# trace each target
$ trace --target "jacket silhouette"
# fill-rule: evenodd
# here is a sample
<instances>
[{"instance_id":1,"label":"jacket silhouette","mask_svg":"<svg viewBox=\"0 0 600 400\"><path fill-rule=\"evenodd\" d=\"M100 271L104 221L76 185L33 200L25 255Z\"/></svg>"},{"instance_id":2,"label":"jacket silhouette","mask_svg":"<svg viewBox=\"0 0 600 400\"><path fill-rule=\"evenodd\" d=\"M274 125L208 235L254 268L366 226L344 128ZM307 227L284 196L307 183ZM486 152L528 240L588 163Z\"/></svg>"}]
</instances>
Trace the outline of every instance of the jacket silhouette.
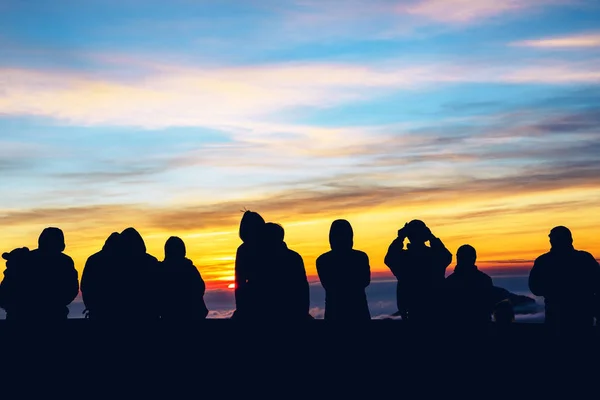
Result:
<instances>
[{"instance_id":1,"label":"jacket silhouette","mask_svg":"<svg viewBox=\"0 0 600 400\"><path fill-rule=\"evenodd\" d=\"M546 314L544 323L556 334L576 333L591 327L594 322L596 298L600 293L600 267L598 263L590 253L577 250L573 247L573 240L572 235L568 228L561 226L552 229L549 236L552 250L536 259L529 277L529 288L534 295L544 296Z\"/></svg>"},{"instance_id":2,"label":"jacket silhouette","mask_svg":"<svg viewBox=\"0 0 600 400\"><path fill-rule=\"evenodd\" d=\"M43 230L38 240L38 248L30 252L25 248L17 249L6 255L8 259L3 281L1 285L1 296L0 302L7 313L7 319L14 320L32 320L53 321L66 319L69 313L68 306L75 298L79 291L78 274L74 267L73 260L63 252L65 248L64 233L58 228L51 227Z\"/></svg>"},{"instance_id":3,"label":"jacket silhouette","mask_svg":"<svg viewBox=\"0 0 600 400\"><path fill-rule=\"evenodd\" d=\"M262 236L265 224L264 220L260 214L250 211L246 211L243 215L240 225L239 232L239 236L243 243L237 248L235 263L235 292L236 310L231 318L242 319L249 316L249 311L252 307L250 297L249 276L261 266L262 248L263 243Z\"/></svg>"},{"instance_id":4,"label":"jacket silhouette","mask_svg":"<svg viewBox=\"0 0 600 400\"><path fill-rule=\"evenodd\" d=\"M385 257L385 263L398 280L397 291L397 305L402 318L419 322L438 320L442 311L440 299L443 290L445 278L445 271L452 261L452 255L446 248L440 239L436 238L421 220L413 220L400 229L397 237L391 244ZM404 249L404 241L407 237L411 243ZM426 241L430 241L430 246L425 245Z\"/></svg>"},{"instance_id":5,"label":"jacket silhouette","mask_svg":"<svg viewBox=\"0 0 600 400\"><path fill-rule=\"evenodd\" d=\"M110 296L113 296L109 291L111 280L114 279L114 273L119 254L119 233L113 232L107 239L101 251L94 254L88 258L83 271L81 281L81 288L82 298L89 318L96 319L110 318L112 307L107 307L110 303Z\"/></svg>"},{"instance_id":6,"label":"jacket silhouette","mask_svg":"<svg viewBox=\"0 0 600 400\"><path fill-rule=\"evenodd\" d=\"M102 269L104 275L98 282L95 289L102 294L94 299L98 301L93 305L99 312L92 310L91 316L96 319L124 322L135 321L147 321L159 319L158 261L156 258L146 253L145 244L140 234L133 228L128 228L119 234L116 244L116 254L113 262L105 264Z\"/></svg>"},{"instance_id":7,"label":"jacket silhouette","mask_svg":"<svg viewBox=\"0 0 600 400\"><path fill-rule=\"evenodd\" d=\"M471 245L462 245L457 252L457 264L452 274L445 279L445 293L444 304L446 308L446 316L448 324L460 326L486 325L490 322L495 303L494 298L494 289L492 279L486 274L478 269L476 265L476 251Z\"/></svg>"},{"instance_id":8,"label":"jacket silhouette","mask_svg":"<svg viewBox=\"0 0 600 400\"><path fill-rule=\"evenodd\" d=\"M203 298L205 291L205 283L198 270L190 259L186 258L186 250L184 242L179 237L170 237L165 244L165 258L160 267L161 307L161 318L167 320L176 320L181 321L188 320L199 320L203 319L207 316L208 311Z\"/></svg>"},{"instance_id":9,"label":"jacket silhouette","mask_svg":"<svg viewBox=\"0 0 600 400\"><path fill-rule=\"evenodd\" d=\"M370 320L370 314L365 289L370 283L370 267L367 253L353 249L353 231L349 222L345 220L337 220L332 223L329 236L331 251L323 254L315 261L319 278L326 293L325 304L325 319L332 321L349 321Z\"/></svg>"},{"instance_id":10,"label":"jacket silhouette","mask_svg":"<svg viewBox=\"0 0 600 400\"><path fill-rule=\"evenodd\" d=\"M308 319L310 302L309 295L309 287L302 257L294 251L289 249L284 241L284 231L281 226L273 223L267 223L264 227L264 240L260 266L249 274L249 283L252 308L251 313L253 319L260 319L286 321L299 321Z\"/></svg>"}]
</instances>

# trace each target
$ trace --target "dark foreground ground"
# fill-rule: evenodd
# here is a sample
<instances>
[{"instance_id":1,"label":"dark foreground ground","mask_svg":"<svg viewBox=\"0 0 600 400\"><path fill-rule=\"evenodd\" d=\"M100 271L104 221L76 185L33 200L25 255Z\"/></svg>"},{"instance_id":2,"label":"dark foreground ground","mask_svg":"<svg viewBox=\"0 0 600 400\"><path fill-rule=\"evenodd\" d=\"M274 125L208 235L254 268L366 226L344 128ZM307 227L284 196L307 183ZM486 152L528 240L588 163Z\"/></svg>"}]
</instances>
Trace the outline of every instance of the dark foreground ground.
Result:
<instances>
[{"instance_id":1,"label":"dark foreground ground","mask_svg":"<svg viewBox=\"0 0 600 400\"><path fill-rule=\"evenodd\" d=\"M469 330L459 333L440 326L419 330L400 321L382 320L351 326L333 326L322 320L311 321L301 325L263 324L245 324L230 320L208 320L198 325L98 325L89 320L68 320L60 326L39 325L17 326L0 320L0 398L30 398L56 398L64 393L80 397L125 398L261 398L274 396L278 398L350 398L409 397L426 398L471 393L483 399L494 393L508 393L509 397L598 398L600 379L600 336L596 331L591 335L559 340L547 338L542 324L514 324L509 331L499 332L493 324L484 332Z\"/></svg>"}]
</instances>

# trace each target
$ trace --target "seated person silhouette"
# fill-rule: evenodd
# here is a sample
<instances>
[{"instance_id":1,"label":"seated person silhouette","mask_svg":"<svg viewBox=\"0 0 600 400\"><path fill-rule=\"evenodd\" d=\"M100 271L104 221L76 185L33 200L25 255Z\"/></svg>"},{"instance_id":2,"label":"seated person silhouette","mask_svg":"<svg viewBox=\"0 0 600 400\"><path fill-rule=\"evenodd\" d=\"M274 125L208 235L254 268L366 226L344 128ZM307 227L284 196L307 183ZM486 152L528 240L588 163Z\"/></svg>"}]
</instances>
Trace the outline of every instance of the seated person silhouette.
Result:
<instances>
[{"instance_id":1,"label":"seated person silhouette","mask_svg":"<svg viewBox=\"0 0 600 400\"><path fill-rule=\"evenodd\" d=\"M158 259L146 253L146 246L140 234L133 228L128 228L117 235L114 262L105 264L103 270L103 276L96 285L97 291L102 294L95 299L94 308L102 312L91 311L97 320L125 323L158 320L159 312Z\"/></svg>"},{"instance_id":2,"label":"seated person silhouette","mask_svg":"<svg viewBox=\"0 0 600 400\"><path fill-rule=\"evenodd\" d=\"M107 304L103 297L110 294L108 290L110 286L110 279L114 279L114 274L113 267L117 262L118 258L119 240L119 232L113 232L107 239L102 249L88 258L84 267L81 280L81 291L84 304L86 308L85 312L87 317L93 319L102 319L106 318L109 311L104 309Z\"/></svg>"},{"instance_id":3,"label":"seated person silhouette","mask_svg":"<svg viewBox=\"0 0 600 400\"><path fill-rule=\"evenodd\" d=\"M476 249L469 245L462 245L457 252L457 264L452 274L445 279L444 304L447 308L446 315L447 323L453 326L471 326L475 325L485 327L490 321L494 306L493 280L486 274L478 269L475 263L477 258Z\"/></svg>"},{"instance_id":4,"label":"seated person silhouette","mask_svg":"<svg viewBox=\"0 0 600 400\"><path fill-rule=\"evenodd\" d=\"M252 309L251 313L253 318L274 321L302 321L310 318L309 309L310 304L309 295L309 286L302 257L297 253L289 249L284 241L284 230L280 225L273 223L267 223L264 227L264 244L260 267L251 273L249 277L249 284L252 301Z\"/></svg>"},{"instance_id":5,"label":"seated person silhouette","mask_svg":"<svg viewBox=\"0 0 600 400\"><path fill-rule=\"evenodd\" d=\"M198 270L190 259L186 258L186 248L183 240L178 237L170 237L165 244L165 258L161 265L160 276L161 298L161 319L168 320L184 321L199 320L205 319L208 313L203 297L205 292L205 283Z\"/></svg>"},{"instance_id":6,"label":"seated person silhouette","mask_svg":"<svg viewBox=\"0 0 600 400\"><path fill-rule=\"evenodd\" d=\"M329 236L331 251L323 254L317 258L316 263L318 275L322 285L326 292L325 307L325 320L334 321L351 321L370 320L370 314L365 289L370 284L370 267L367 253L353 249L353 230L351 224L346 220L335 220L331 226Z\"/></svg>"},{"instance_id":7,"label":"seated person silhouette","mask_svg":"<svg viewBox=\"0 0 600 400\"><path fill-rule=\"evenodd\" d=\"M31 251L22 250L9 252L7 264L11 264L6 271L2 284L2 302L7 314L7 320L26 320L55 321L67 319L69 311L67 306L74 300L79 291L78 274L74 267L73 260L63 252L65 248L64 232L57 228L51 227L43 230L38 240L38 248Z\"/></svg>"},{"instance_id":8,"label":"seated person silhouette","mask_svg":"<svg viewBox=\"0 0 600 400\"><path fill-rule=\"evenodd\" d=\"M397 289L397 303L400 315L405 319L418 323L439 321L442 313L440 299L443 290L445 278L445 271L452 261L452 254L447 250L442 241L434 236L424 222L414 219L398 231L398 236L391 244L385 257L385 263L398 280ZM405 250L404 242L408 237L410 242ZM431 246L425 245L428 240Z\"/></svg>"},{"instance_id":9,"label":"seated person silhouette","mask_svg":"<svg viewBox=\"0 0 600 400\"><path fill-rule=\"evenodd\" d=\"M236 309L232 316L233 319L241 319L249 317L249 308L251 308L249 294L249 285L248 280L251 273L260 267L261 258L262 252L261 248L262 242L261 236L264 228L265 222L261 215L252 211L245 211L241 220L239 230L239 236L243 243L237 248L235 263L235 293Z\"/></svg>"},{"instance_id":10,"label":"seated person silhouette","mask_svg":"<svg viewBox=\"0 0 600 400\"><path fill-rule=\"evenodd\" d=\"M559 226L552 229L549 235L551 247L550 251L537 258L529 275L529 288L534 295L544 297L545 307L545 324L553 335L575 334L587 331L592 327L594 322L596 297L600 292L600 266L593 256L588 252L576 250L573 245L573 238L569 229L563 226Z\"/></svg>"}]
</instances>

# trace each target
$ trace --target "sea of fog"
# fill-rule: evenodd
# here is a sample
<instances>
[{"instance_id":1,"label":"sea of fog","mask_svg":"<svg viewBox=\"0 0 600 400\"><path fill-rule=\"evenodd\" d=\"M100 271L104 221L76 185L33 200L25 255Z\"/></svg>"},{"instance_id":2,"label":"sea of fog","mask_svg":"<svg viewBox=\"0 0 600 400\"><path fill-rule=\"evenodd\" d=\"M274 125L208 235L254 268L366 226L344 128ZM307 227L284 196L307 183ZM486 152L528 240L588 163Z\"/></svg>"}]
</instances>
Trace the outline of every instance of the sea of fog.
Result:
<instances>
[{"instance_id":1,"label":"sea of fog","mask_svg":"<svg viewBox=\"0 0 600 400\"><path fill-rule=\"evenodd\" d=\"M519 270L511 271L504 270L497 273L490 273L496 286L506 289L516 294L529 296L536 299L536 305L522 309L517 309L517 321L528 322L542 322L544 317L543 304L543 299L534 297L528 289L528 271ZM388 318L397 311L395 299L396 281L392 276L388 277L375 277L367 289L367 295L372 318L377 319ZM230 289L210 290L206 292L205 297L206 304L210 311L209 318L228 318L232 313L235 307L234 291ZM325 301L325 293L318 281L310 283L311 315L318 319L323 318ZM84 307L80 297L75 300L69 307L70 311L69 318L82 318ZM5 318L4 310L0 309L0 320ZM269 313L269 309L265 309L264 313Z\"/></svg>"}]
</instances>

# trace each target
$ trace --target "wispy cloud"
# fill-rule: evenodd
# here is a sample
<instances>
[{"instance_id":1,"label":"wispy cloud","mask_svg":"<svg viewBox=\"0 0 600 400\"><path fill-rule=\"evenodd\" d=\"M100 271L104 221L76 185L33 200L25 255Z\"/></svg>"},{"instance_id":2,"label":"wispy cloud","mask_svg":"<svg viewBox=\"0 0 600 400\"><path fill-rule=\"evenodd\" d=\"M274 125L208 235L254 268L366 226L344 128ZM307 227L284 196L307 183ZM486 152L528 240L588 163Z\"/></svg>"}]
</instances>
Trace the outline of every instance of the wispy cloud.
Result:
<instances>
[{"instance_id":1,"label":"wispy cloud","mask_svg":"<svg viewBox=\"0 0 600 400\"><path fill-rule=\"evenodd\" d=\"M538 83L545 84L600 83L600 73L591 62L548 62L538 65L517 64L512 66L500 66L477 63L454 64L450 63L412 65L396 60L391 60L376 67L367 65L310 63L269 65L246 67L213 68L161 66L156 70L147 71L138 79L107 79L70 71L61 72L20 69L1 69L3 91L0 95L0 115L33 115L49 117L79 125L117 125L155 128L170 126L203 126L225 128L233 126L243 127L277 111L298 107L326 108L341 104L360 101L401 90L413 90L441 84L474 83Z\"/></svg>"},{"instance_id":2,"label":"wispy cloud","mask_svg":"<svg viewBox=\"0 0 600 400\"><path fill-rule=\"evenodd\" d=\"M421 0L406 5L401 2L397 9L398 11L440 22L455 24L478 22L489 18L508 13L514 13L529 9L555 4L566 3L565 1L547 0L504 0L500 1L492 0Z\"/></svg>"},{"instance_id":3,"label":"wispy cloud","mask_svg":"<svg viewBox=\"0 0 600 400\"><path fill-rule=\"evenodd\" d=\"M518 41L512 43L513 46L549 49L559 49L563 48L566 49L581 48L600 47L600 33L585 33L581 34L577 34L544 38L529 40Z\"/></svg>"}]
</instances>

